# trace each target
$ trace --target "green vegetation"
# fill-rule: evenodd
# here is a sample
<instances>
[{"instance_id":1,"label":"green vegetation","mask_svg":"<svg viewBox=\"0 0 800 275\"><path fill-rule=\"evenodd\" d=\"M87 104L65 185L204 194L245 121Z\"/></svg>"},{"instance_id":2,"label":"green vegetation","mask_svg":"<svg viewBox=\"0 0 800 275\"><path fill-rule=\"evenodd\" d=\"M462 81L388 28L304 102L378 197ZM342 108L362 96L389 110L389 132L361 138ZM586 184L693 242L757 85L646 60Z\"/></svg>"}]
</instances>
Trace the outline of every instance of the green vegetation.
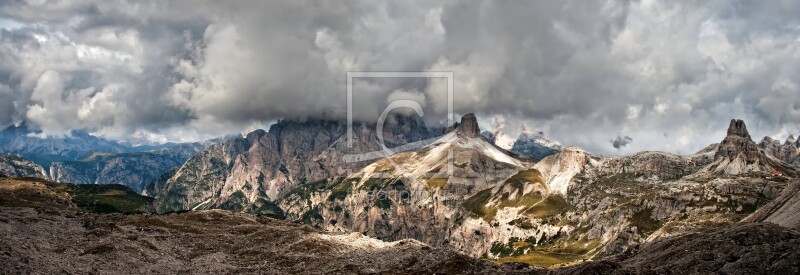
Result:
<instances>
[{"instance_id":1,"label":"green vegetation","mask_svg":"<svg viewBox=\"0 0 800 275\"><path fill-rule=\"evenodd\" d=\"M302 222L306 224L314 224L320 222L324 220L319 212L320 211L316 208L304 213L301 217Z\"/></svg>"},{"instance_id":2,"label":"green vegetation","mask_svg":"<svg viewBox=\"0 0 800 275\"><path fill-rule=\"evenodd\" d=\"M249 204L249 200L247 199L242 191L236 191L229 197L230 198L218 207L221 209L228 210L237 212L241 212L244 208L244 204L245 205Z\"/></svg>"},{"instance_id":3,"label":"green vegetation","mask_svg":"<svg viewBox=\"0 0 800 275\"><path fill-rule=\"evenodd\" d=\"M535 218L540 218L540 219L552 217L558 215L567 211L569 207L565 199L560 195L551 195L536 203L527 209L522 213L530 215Z\"/></svg>"},{"instance_id":4,"label":"green vegetation","mask_svg":"<svg viewBox=\"0 0 800 275\"><path fill-rule=\"evenodd\" d=\"M426 182L427 184L432 190L439 189L445 186L447 183L449 179L447 178L428 178Z\"/></svg>"},{"instance_id":5,"label":"green vegetation","mask_svg":"<svg viewBox=\"0 0 800 275\"><path fill-rule=\"evenodd\" d=\"M307 206L311 207L311 201L310 199L312 194L319 191L324 190L328 187L328 183L337 184L335 183L342 182L343 178L338 177L334 178L325 179L303 184L294 188L286 194L277 200L276 199L276 203L280 203L284 198L290 198L295 196L306 202Z\"/></svg>"},{"instance_id":6,"label":"green vegetation","mask_svg":"<svg viewBox=\"0 0 800 275\"><path fill-rule=\"evenodd\" d=\"M57 191L64 191L70 195L72 202L81 208L91 211L101 213L136 213L145 212L152 203L153 199L145 196L141 196L126 186L120 185L95 185L91 184L79 185L52 183L47 183Z\"/></svg>"},{"instance_id":7,"label":"green vegetation","mask_svg":"<svg viewBox=\"0 0 800 275\"><path fill-rule=\"evenodd\" d=\"M482 217L486 221L492 221L499 210L508 207L518 207L522 206L527 207L521 212L535 218L543 219L558 215L568 210L569 206L563 197L559 195L542 196L542 193L535 188L533 192L520 196L526 188L527 184L538 184L539 190L547 190L538 171L532 169L519 172L504 182L500 192L496 194L492 194L492 189L482 190L475 195L467 199L463 204L464 207L478 217ZM516 194L517 197L512 199L512 194ZM494 202L491 206L489 202Z\"/></svg>"},{"instance_id":8,"label":"green vegetation","mask_svg":"<svg viewBox=\"0 0 800 275\"><path fill-rule=\"evenodd\" d=\"M523 262L531 265L548 267L552 268L562 266L590 258L580 255L575 255L550 253L535 251L531 251L526 254L515 256L504 257L494 261L500 264L511 262Z\"/></svg>"},{"instance_id":9,"label":"green vegetation","mask_svg":"<svg viewBox=\"0 0 800 275\"><path fill-rule=\"evenodd\" d=\"M388 197L377 197L374 202L375 206L380 208L386 210L391 208L392 202Z\"/></svg>"},{"instance_id":10,"label":"green vegetation","mask_svg":"<svg viewBox=\"0 0 800 275\"><path fill-rule=\"evenodd\" d=\"M565 235L559 234L550 238L544 238L538 241L531 237L525 240L521 240L517 238L511 238L508 243L503 244L495 242L489 252L500 257L495 261L499 263L514 262L522 262L534 265L549 267L553 267L565 265L579 261L592 258L601 245L599 239L575 238L571 238Z\"/></svg>"},{"instance_id":11,"label":"green vegetation","mask_svg":"<svg viewBox=\"0 0 800 275\"><path fill-rule=\"evenodd\" d=\"M273 218L280 219L285 219L286 217L285 213L279 206L274 203L270 201L265 199L259 198L251 207L251 212L256 214L265 215Z\"/></svg>"},{"instance_id":12,"label":"green vegetation","mask_svg":"<svg viewBox=\"0 0 800 275\"><path fill-rule=\"evenodd\" d=\"M481 191L464 201L463 206L475 215L479 217L484 217L486 221L491 221L496 213L496 208L492 213L492 209L488 209L485 205L490 199L492 194L490 189L486 189Z\"/></svg>"},{"instance_id":13,"label":"green vegetation","mask_svg":"<svg viewBox=\"0 0 800 275\"><path fill-rule=\"evenodd\" d=\"M328 198L328 201L342 200L348 196L351 192L354 183L356 183L359 179L348 179L346 180L340 181L336 184L331 187L331 193Z\"/></svg>"},{"instance_id":14,"label":"green vegetation","mask_svg":"<svg viewBox=\"0 0 800 275\"><path fill-rule=\"evenodd\" d=\"M631 225L637 227L640 233L646 236L651 234L663 226L663 222L657 220L652 217L652 208L647 208L636 212L632 216L631 221Z\"/></svg>"}]
</instances>

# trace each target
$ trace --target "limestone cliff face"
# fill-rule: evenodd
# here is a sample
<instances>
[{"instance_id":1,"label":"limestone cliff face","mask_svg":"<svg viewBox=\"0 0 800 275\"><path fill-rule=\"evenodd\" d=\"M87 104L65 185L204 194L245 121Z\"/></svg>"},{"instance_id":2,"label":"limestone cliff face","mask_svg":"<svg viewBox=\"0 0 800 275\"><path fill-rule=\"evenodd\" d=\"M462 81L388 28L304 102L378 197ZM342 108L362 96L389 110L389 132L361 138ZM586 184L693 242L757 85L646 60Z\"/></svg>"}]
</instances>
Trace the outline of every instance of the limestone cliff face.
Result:
<instances>
[{"instance_id":1,"label":"limestone cliff face","mask_svg":"<svg viewBox=\"0 0 800 275\"><path fill-rule=\"evenodd\" d=\"M344 159L346 154L365 153L380 150L378 139L373 125L359 124L354 126L352 147L347 144L347 126L345 122L317 119L303 121L283 120L272 126L269 131L257 130L244 137L232 139L211 146L188 161L167 181L157 197L162 211L186 209L220 208L241 211L273 213L277 210L271 202L298 185L338 175L345 175L366 165L370 159L366 158L361 161L349 162ZM425 139L441 133L441 129L429 129L418 119L399 116L391 119L384 131L385 142L388 147Z\"/></svg>"},{"instance_id":2,"label":"limestone cliff face","mask_svg":"<svg viewBox=\"0 0 800 275\"><path fill-rule=\"evenodd\" d=\"M714 158L703 157L702 154L691 156L683 156L662 152L645 151L637 153L631 156L611 158L604 161L603 169L609 173L618 174L629 174L636 177L649 177L654 180L663 180L678 179L693 173L712 162Z\"/></svg>"},{"instance_id":3,"label":"limestone cliff face","mask_svg":"<svg viewBox=\"0 0 800 275\"><path fill-rule=\"evenodd\" d=\"M745 123L741 120L732 119L730 123L725 139L721 142L720 146L715 155L715 160L728 159L729 161L733 161L738 158L741 158L745 163L750 164L757 162L761 160L757 143L753 142L746 128Z\"/></svg>"},{"instance_id":4,"label":"limestone cliff face","mask_svg":"<svg viewBox=\"0 0 800 275\"><path fill-rule=\"evenodd\" d=\"M696 173L695 177L709 179L721 176L725 177L750 174L755 174L768 175L774 172L779 172L790 177L797 177L797 169L786 163L762 151L756 143L752 141L743 121L733 119L730 124L727 133L727 135L719 145L714 157L714 162Z\"/></svg>"},{"instance_id":5,"label":"limestone cliff face","mask_svg":"<svg viewBox=\"0 0 800 275\"><path fill-rule=\"evenodd\" d=\"M788 185L775 199L745 219L744 222L768 222L795 229L800 229L800 180L796 180Z\"/></svg>"},{"instance_id":6,"label":"limestone cliff face","mask_svg":"<svg viewBox=\"0 0 800 275\"><path fill-rule=\"evenodd\" d=\"M749 145L739 146L732 142L710 146L693 155L683 156L660 152L643 152L631 156L604 158L592 155L578 148L568 148L533 165L498 152L484 151L486 140L470 138L458 131L446 136L439 142L420 149L399 154L372 164L347 177L332 178L297 187L277 201L289 219L300 221L333 231L359 232L385 240L412 238L431 244L451 247L471 255L513 259L529 253L539 253L566 262L620 253L639 244L667 237L731 224L739 221L780 194L795 169L760 153L750 165L761 169L743 173L716 173L718 168L731 166L729 155L747 165ZM733 122L730 136L744 139L747 135L743 123ZM783 168L787 175L777 176L762 172L767 166ZM442 161L448 153L454 156L452 164L456 176L447 176L448 163ZM731 149L722 154L717 153L719 148Z\"/></svg>"},{"instance_id":7,"label":"limestone cliff face","mask_svg":"<svg viewBox=\"0 0 800 275\"><path fill-rule=\"evenodd\" d=\"M791 135L782 143L778 140L773 139L769 137L764 137L758 145L765 153L778 159L782 160L782 161L796 166L800 166L800 140L795 139L794 135Z\"/></svg>"},{"instance_id":8,"label":"limestone cliff face","mask_svg":"<svg viewBox=\"0 0 800 275\"><path fill-rule=\"evenodd\" d=\"M385 240L415 239L438 246L448 246L477 256L489 250L493 240L505 240L516 234L530 235L543 234L533 230L520 233L503 223L503 230L495 229L490 220L477 219L473 213L465 210L464 205L468 199L481 193L488 194L491 189L531 166L511 156L507 152L492 145L481 137L468 137L475 132L461 130L449 133L432 144L420 149L397 154L369 165L346 177L328 179L300 186L278 201L279 206L286 211L287 218L306 222L330 231L359 232ZM496 217L508 219L513 217L497 212Z\"/></svg>"},{"instance_id":9,"label":"limestone cliff face","mask_svg":"<svg viewBox=\"0 0 800 275\"><path fill-rule=\"evenodd\" d=\"M39 165L31 161L14 154L0 154L0 177L32 177L45 179L49 178L44 169Z\"/></svg>"}]
</instances>

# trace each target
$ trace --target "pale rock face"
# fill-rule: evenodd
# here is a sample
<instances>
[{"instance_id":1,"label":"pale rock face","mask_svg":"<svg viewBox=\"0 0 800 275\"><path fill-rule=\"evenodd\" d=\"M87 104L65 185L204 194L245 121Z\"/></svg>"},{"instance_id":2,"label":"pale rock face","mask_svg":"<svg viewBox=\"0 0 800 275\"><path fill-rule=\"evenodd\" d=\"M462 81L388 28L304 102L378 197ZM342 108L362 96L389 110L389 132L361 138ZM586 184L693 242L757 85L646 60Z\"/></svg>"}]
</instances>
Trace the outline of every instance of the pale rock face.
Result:
<instances>
[{"instance_id":1,"label":"pale rock face","mask_svg":"<svg viewBox=\"0 0 800 275\"><path fill-rule=\"evenodd\" d=\"M782 226L796 229L800 229L800 181L796 180L788 185L778 196L768 204L764 206L744 220L746 222L768 222L777 224Z\"/></svg>"},{"instance_id":2,"label":"pale rock face","mask_svg":"<svg viewBox=\"0 0 800 275\"><path fill-rule=\"evenodd\" d=\"M728 134L720 144L715 154L714 162L697 173L694 178L712 178L718 176L733 176L747 174L765 174L778 173L794 177L797 172L795 168L791 167L779 159L772 156L768 153L762 152L762 149L770 150L775 144L771 139L762 139L762 147L751 140L743 121L732 119L728 130Z\"/></svg>"},{"instance_id":3,"label":"pale rock face","mask_svg":"<svg viewBox=\"0 0 800 275\"><path fill-rule=\"evenodd\" d=\"M582 171L585 165L589 164L592 157L587 153L581 149L576 147L570 147L556 155L550 156L537 163L534 167L542 173L543 178L551 191L558 193L562 195L566 195L573 177Z\"/></svg>"},{"instance_id":4,"label":"pale rock face","mask_svg":"<svg viewBox=\"0 0 800 275\"><path fill-rule=\"evenodd\" d=\"M644 242L735 223L776 197L786 186L787 177L755 172L770 168L780 169L787 175L796 175L795 169L760 152L748 163L749 144L732 142L712 145L692 155L682 156L660 152L643 152L630 156L607 158L596 157L578 148L568 148L533 165L524 161L519 165L486 149L480 142L490 144L481 138L473 139L452 132L427 147L398 154L370 165L346 177L330 179L297 187L277 202L289 218L318 226L330 231L358 232L385 240L411 238L433 245L450 247L471 255L497 258L533 252L551 255L577 255L588 258L619 253ZM744 139L747 135L743 123L734 122L730 135ZM446 156L451 154L454 176L448 176ZM386 194L387 200L380 200L376 194ZM731 149L719 154L719 148Z\"/></svg>"},{"instance_id":5,"label":"pale rock face","mask_svg":"<svg viewBox=\"0 0 800 275\"><path fill-rule=\"evenodd\" d=\"M522 170L530 168L531 164L518 160L480 137L469 137L473 131L457 130L447 134L428 146L415 150L397 154L369 165L345 178L330 179L299 188L280 200L278 204L286 211L288 218L306 221L330 231L359 232L384 240L398 240L410 238L434 245L446 245L473 255L480 255L491 248L492 240L499 241L516 236L521 237L542 236L542 230L527 230L503 224L498 228L482 219L472 216L461 207L464 201L480 191L490 189ZM497 218L509 223L516 216L509 210L497 214Z\"/></svg>"},{"instance_id":6,"label":"pale rock face","mask_svg":"<svg viewBox=\"0 0 800 275\"><path fill-rule=\"evenodd\" d=\"M49 179L49 178L43 167L17 155L9 154L0 154L0 177L32 177L44 179Z\"/></svg>"},{"instance_id":7,"label":"pale rock face","mask_svg":"<svg viewBox=\"0 0 800 275\"><path fill-rule=\"evenodd\" d=\"M795 139L794 135L790 135L783 144L769 137L764 137L758 145L766 154L781 160L782 161L796 166L800 166L800 140Z\"/></svg>"},{"instance_id":8,"label":"pale rock face","mask_svg":"<svg viewBox=\"0 0 800 275\"><path fill-rule=\"evenodd\" d=\"M381 149L373 125L354 124L353 147L348 147L346 134L347 128L345 122L309 119L305 121L283 120L272 126L269 131L257 130L242 138L231 139L211 146L188 161L166 182L162 191L157 197L162 211L192 209L203 203L200 208L221 208L230 210L273 213L276 208L272 202L299 185L338 175L345 175L366 165L370 159L366 158L358 162L348 162L344 159L346 154L371 152ZM442 129L429 129L418 119L398 116L391 119L384 131L387 148L431 138L442 133Z\"/></svg>"}]
</instances>

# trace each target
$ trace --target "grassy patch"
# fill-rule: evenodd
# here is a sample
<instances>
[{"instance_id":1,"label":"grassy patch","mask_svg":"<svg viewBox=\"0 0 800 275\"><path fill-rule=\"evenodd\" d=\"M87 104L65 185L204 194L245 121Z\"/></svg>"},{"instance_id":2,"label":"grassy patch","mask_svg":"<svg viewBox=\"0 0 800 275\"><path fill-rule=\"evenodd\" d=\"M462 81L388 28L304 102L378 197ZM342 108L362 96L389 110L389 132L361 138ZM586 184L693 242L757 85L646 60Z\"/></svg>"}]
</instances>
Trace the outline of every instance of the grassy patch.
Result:
<instances>
[{"instance_id":1,"label":"grassy patch","mask_svg":"<svg viewBox=\"0 0 800 275\"><path fill-rule=\"evenodd\" d=\"M496 213L497 209L487 208L485 205L491 197L491 189L486 189L479 192L473 196L464 201L463 206L469 211L475 215L479 217L484 217L488 221L492 220Z\"/></svg>"},{"instance_id":2,"label":"grassy patch","mask_svg":"<svg viewBox=\"0 0 800 275\"><path fill-rule=\"evenodd\" d=\"M317 208L315 208L303 214L301 217L302 222L306 224L315 224L324 220L319 211Z\"/></svg>"},{"instance_id":3,"label":"grassy patch","mask_svg":"<svg viewBox=\"0 0 800 275\"><path fill-rule=\"evenodd\" d=\"M98 185L90 184L82 185L62 184L52 183L51 186L58 191L64 191L71 195L72 200L77 206L94 212L103 213L138 213L146 211L154 199L139 195L129 188L122 185Z\"/></svg>"},{"instance_id":4,"label":"grassy patch","mask_svg":"<svg viewBox=\"0 0 800 275\"><path fill-rule=\"evenodd\" d=\"M426 182L429 187L434 190L437 189L439 189L445 186L447 183L449 179L450 178L428 178Z\"/></svg>"},{"instance_id":5,"label":"grassy patch","mask_svg":"<svg viewBox=\"0 0 800 275\"><path fill-rule=\"evenodd\" d=\"M552 253L534 251L530 251L529 253L521 255L505 257L499 259L494 262L500 263L499 264L511 262L521 262L536 266L555 267L567 265L578 262L588 258L582 255L576 255Z\"/></svg>"},{"instance_id":6,"label":"grassy patch","mask_svg":"<svg viewBox=\"0 0 800 275\"><path fill-rule=\"evenodd\" d=\"M519 172L507 180L503 184L502 193L492 194L490 189L483 190L463 202L464 207L478 217L484 218L487 222L493 220L497 212L501 209L508 207L531 206L535 206L545 200L540 193L536 191L520 196L526 188L527 184L538 184L541 190L546 190L546 184L541 180L541 175L536 169L530 169ZM559 200L546 202L546 204L536 210L537 215L544 217L553 214L554 210L558 214L562 212L566 207L566 203L562 198ZM486 206L491 201L496 202L494 205ZM512 199L512 194L516 194L518 196Z\"/></svg>"},{"instance_id":7,"label":"grassy patch","mask_svg":"<svg viewBox=\"0 0 800 275\"><path fill-rule=\"evenodd\" d=\"M278 219L285 219L286 217L284 212L279 206L272 202L263 198L259 198L251 207L250 212L258 214L267 216Z\"/></svg>"},{"instance_id":8,"label":"grassy patch","mask_svg":"<svg viewBox=\"0 0 800 275\"><path fill-rule=\"evenodd\" d=\"M648 235L654 232L660 228L663 223L653 218L652 217L652 208L647 208L642 210L641 210L634 213L631 218L631 225L637 227L640 233L644 235Z\"/></svg>"},{"instance_id":9,"label":"grassy patch","mask_svg":"<svg viewBox=\"0 0 800 275\"><path fill-rule=\"evenodd\" d=\"M569 208L567 203L564 198L560 195L550 195L532 206L524 211L523 213L531 216L535 218L546 218L558 215L568 210Z\"/></svg>"},{"instance_id":10,"label":"grassy patch","mask_svg":"<svg viewBox=\"0 0 800 275\"><path fill-rule=\"evenodd\" d=\"M220 209L229 210L237 212L241 212L244 208L244 204L245 205L249 204L249 200L247 199L242 191L236 191L221 205L219 207Z\"/></svg>"},{"instance_id":11,"label":"grassy patch","mask_svg":"<svg viewBox=\"0 0 800 275\"><path fill-rule=\"evenodd\" d=\"M498 263L515 262L523 262L528 264L549 267L563 266L579 262L583 260L592 258L601 244L599 239L589 239L585 238L577 239L571 239L567 236L558 234L550 238L543 238L537 242L534 238L529 238L525 240L520 240L516 238L511 238L508 244L499 244L495 243L490 251L495 255L499 255Z\"/></svg>"},{"instance_id":12,"label":"grassy patch","mask_svg":"<svg viewBox=\"0 0 800 275\"><path fill-rule=\"evenodd\" d=\"M353 185L353 183L357 181L357 179L348 179L339 182L337 185L332 186L331 193L328 198L328 201L342 200L348 196L351 192Z\"/></svg>"}]
</instances>

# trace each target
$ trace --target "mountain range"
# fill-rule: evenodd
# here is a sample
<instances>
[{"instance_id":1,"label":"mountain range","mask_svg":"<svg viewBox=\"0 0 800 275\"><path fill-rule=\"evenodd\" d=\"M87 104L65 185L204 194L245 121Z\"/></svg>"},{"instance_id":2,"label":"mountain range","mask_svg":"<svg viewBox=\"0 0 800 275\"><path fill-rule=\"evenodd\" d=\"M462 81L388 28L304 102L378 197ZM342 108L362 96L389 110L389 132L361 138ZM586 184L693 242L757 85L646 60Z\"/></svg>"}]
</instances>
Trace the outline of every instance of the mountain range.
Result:
<instances>
[{"instance_id":1,"label":"mountain range","mask_svg":"<svg viewBox=\"0 0 800 275\"><path fill-rule=\"evenodd\" d=\"M134 146L94 136L85 131L74 131L65 136L42 136L40 131L30 129L26 123L10 126L0 132L0 152L22 157L42 167L45 173L36 173L36 176L59 182L82 184L123 184L140 193L146 185L161 175L182 164L190 157L204 148L206 144L198 143L172 143L153 145Z\"/></svg>"},{"instance_id":2,"label":"mountain range","mask_svg":"<svg viewBox=\"0 0 800 275\"><path fill-rule=\"evenodd\" d=\"M163 188L156 196L161 211L216 208L265 214L302 222L333 232L358 232L387 241L414 239L436 246L444 246L475 256L504 261L535 261L545 258L551 263L563 264L620 253L646 242L738 222L778 196L789 180L797 176L797 169L761 149L751 139L743 121L731 120L726 138L694 154L684 156L661 152L644 152L624 157L599 157L575 147L563 147L553 142L542 142L542 133L523 131L510 150L501 147L481 132L474 115L467 115L453 128L423 131L424 127L396 127L394 145L432 138L436 140L421 147L396 153L372 162L346 163L343 151L344 126L334 121L280 122L268 131L256 131L245 137L211 146L191 159L162 184ZM362 125L355 147L368 151L379 149L372 129ZM553 149L538 162L534 156L514 153L513 148L532 148Z\"/></svg>"},{"instance_id":3,"label":"mountain range","mask_svg":"<svg viewBox=\"0 0 800 275\"><path fill-rule=\"evenodd\" d=\"M525 123L519 128L520 133L516 138L512 138L503 132L502 129L497 129L484 131L480 134L488 141L519 156L528 157L535 161L541 160L545 157L556 154L562 150L563 146L558 142L546 137L543 131L534 130Z\"/></svg>"},{"instance_id":4,"label":"mountain range","mask_svg":"<svg viewBox=\"0 0 800 275\"><path fill-rule=\"evenodd\" d=\"M590 259L608 259L636 251L639 247L719 228L756 229L738 226L742 222L774 222L790 228L798 228L797 184L789 184L800 175L796 165L797 141L791 138L782 144L767 138L755 144L742 120L731 120L724 139L693 154L685 155L647 151L628 156L609 157L597 156L576 147L565 147L526 127L515 140L498 131L481 131L476 116L468 114L452 127L429 127L419 118L394 116L383 130L383 141L372 124L355 124L351 140L345 122L324 119L282 120L265 130L256 130L244 136L225 138L203 147L196 144L171 145L142 152L92 153L75 160L51 162L48 174L42 166L14 155L1 155L0 172L6 176L51 178L58 181L84 183L123 182L130 187L155 198L153 207L160 212L217 209L257 214L304 223L327 232L358 233L388 242L413 239L435 247L442 247L500 263L521 262L546 266L572 265ZM614 258L622 261L639 261L634 258ZM22 150L53 153L61 151Z\"/></svg>"},{"instance_id":5,"label":"mountain range","mask_svg":"<svg viewBox=\"0 0 800 275\"><path fill-rule=\"evenodd\" d=\"M283 215L272 202L298 186L336 175L342 175L368 164L370 152L380 152L381 146L374 126L365 124L354 125L352 143L348 146L347 125L340 121L320 119L310 119L304 121L282 120L270 127L269 131L259 130L249 133L246 137L231 139L210 146L187 161L166 182L154 184L162 187L157 192L156 198L162 211L217 208L277 215ZM397 116L389 121L389 127L384 130L385 144L392 146L424 141L443 132L443 128L427 128L422 120L403 116ZM362 159L345 160L347 154L365 154Z\"/></svg>"},{"instance_id":6,"label":"mountain range","mask_svg":"<svg viewBox=\"0 0 800 275\"><path fill-rule=\"evenodd\" d=\"M758 143L759 147L768 154L785 162L796 166L800 165L800 139L796 139L794 135L791 135L782 143L769 137L765 137Z\"/></svg>"}]
</instances>

